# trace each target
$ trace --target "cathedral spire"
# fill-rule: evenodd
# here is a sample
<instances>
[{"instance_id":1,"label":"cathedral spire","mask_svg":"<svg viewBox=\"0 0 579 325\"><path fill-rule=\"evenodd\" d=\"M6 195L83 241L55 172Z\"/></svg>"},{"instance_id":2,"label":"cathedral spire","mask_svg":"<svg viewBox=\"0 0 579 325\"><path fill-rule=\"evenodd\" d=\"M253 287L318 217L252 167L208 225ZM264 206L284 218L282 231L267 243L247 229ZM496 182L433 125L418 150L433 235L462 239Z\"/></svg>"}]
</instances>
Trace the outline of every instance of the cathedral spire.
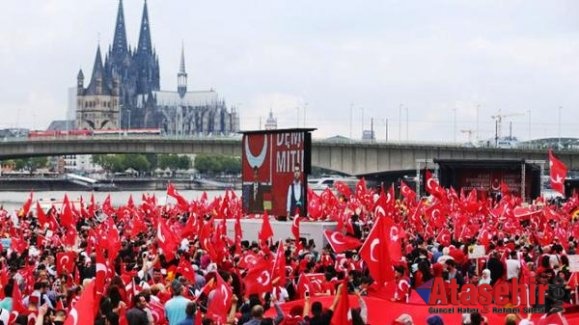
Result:
<instances>
[{"instance_id":1,"label":"cathedral spire","mask_svg":"<svg viewBox=\"0 0 579 325\"><path fill-rule=\"evenodd\" d=\"M95 80L99 78L103 79L103 68L102 57L100 47L98 44L95 60L93 67L93 70L91 80Z\"/></svg>"},{"instance_id":2,"label":"cathedral spire","mask_svg":"<svg viewBox=\"0 0 579 325\"><path fill-rule=\"evenodd\" d=\"M182 44L180 67L178 74L178 92L181 98L183 98L187 91L187 75L185 67L184 46L184 44Z\"/></svg>"},{"instance_id":3,"label":"cathedral spire","mask_svg":"<svg viewBox=\"0 0 579 325\"><path fill-rule=\"evenodd\" d=\"M89 85L87 89L87 94L94 95L100 95L103 93L104 69L102 61L102 57L100 47L98 44L94 63L93 68L91 79Z\"/></svg>"},{"instance_id":4,"label":"cathedral spire","mask_svg":"<svg viewBox=\"0 0 579 325\"><path fill-rule=\"evenodd\" d=\"M147 1L145 0L144 5L141 24L139 38L138 47L137 52L143 52L152 53L152 44L151 40L149 20L148 13Z\"/></svg>"},{"instance_id":5,"label":"cathedral spire","mask_svg":"<svg viewBox=\"0 0 579 325\"><path fill-rule=\"evenodd\" d=\"M185 64L184 51L184 44L182 43L181 59L180 64L180 68L179 73L186 74Z\"/></svg>"},{"instance_id":6,"label":"cathedral spire","mask_svg":"<svg viewBox=\"0 0 579 325\"><path fill-rule=\"evenodd\" d=\"M119 0L119 2L116 22L115 31L113 42L113 47L112 49L114 53L123 53L127 52L128 47L127 42L125 22L124 16L123 1Z\"/></svg>"}]
</instances>

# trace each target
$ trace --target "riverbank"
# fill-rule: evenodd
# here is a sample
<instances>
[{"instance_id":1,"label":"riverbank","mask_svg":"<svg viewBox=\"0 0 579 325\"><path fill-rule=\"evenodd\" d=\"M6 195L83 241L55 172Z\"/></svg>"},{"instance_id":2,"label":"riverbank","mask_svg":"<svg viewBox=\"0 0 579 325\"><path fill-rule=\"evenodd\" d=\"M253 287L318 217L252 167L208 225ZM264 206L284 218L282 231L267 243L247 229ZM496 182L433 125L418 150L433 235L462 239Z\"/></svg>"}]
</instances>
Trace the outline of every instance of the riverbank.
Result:
<instances>
[{"instance_id":1,"label":"riverbank","mask_svg":"<svg viewBox=\"0 0 579 325\"><path fill-rule=\"evenodd\" d=\"M165 190L170 181L178 190L213 190L240 189L242 185L238 182L234 183L227 183L206 179L180 179L158 178L120 178L100 181L94 184L83 184L64 178L30 177L6 178L2 177L0 180L0 191L19 191L23 192L36 191L142 191L146 191Z\"/></svg>"}]
</instances>

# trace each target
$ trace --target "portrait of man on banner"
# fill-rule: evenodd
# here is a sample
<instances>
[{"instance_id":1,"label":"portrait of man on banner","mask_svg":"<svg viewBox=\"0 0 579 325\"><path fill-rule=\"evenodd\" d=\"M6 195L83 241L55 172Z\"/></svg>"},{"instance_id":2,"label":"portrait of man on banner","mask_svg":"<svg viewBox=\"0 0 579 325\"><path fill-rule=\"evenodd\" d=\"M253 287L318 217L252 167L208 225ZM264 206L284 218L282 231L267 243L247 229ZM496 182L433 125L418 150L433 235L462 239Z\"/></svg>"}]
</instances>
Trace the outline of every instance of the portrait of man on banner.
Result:
<instances>
[{"instance_id":1,"label":"portrait of man on banner","mask_svg":"<svg viewBox=\"0 0 579 325\"><path fill-rule=\"evenodd\" d=\"M256 165L253 168L253 181L250 186L246 186L246 190L248 198L248 202L247 211L250 213L261 213L265 210L271 210L271 200L264 200L264 197L268 196L268 194L271 190L271 185L259 181L259 169Z\"/></svg>"},{"instance_id":2,"label":"portrait of man on banner","mask_svg":"<svg viewBox=\"0 0 579 325\"><path fill-rule=\"evenodd\" d=\"M287 194L287 206L286 210L288 218L297 214L304 216L306 211L305 202L305 198L306 194L304 185L302 179L303 179L303 175L301 167L299 164L295 164L293 168L293 177L291 182L288 187Z\"/></svg>"},{"instance_id":3,"label":"portrait of man on banner","mask_svg":"<svg viewBox=\"0 0 579 325\"><path fill-rule=\"evenodd\" d=\"M245 132L242 139L242 186L243 212L247 214L260 214L266 211L280 220L294 217L296 213L302 216L307 216L307 176L310 171L311 161L310 153L311 137L309 133L313 129L278 129L276 130L254 131Z\"/></svg>"},{"instance_id":4,"label":"portrait of man on banner","mask_svg":"<svg viewBox=\"0 0 579 325\"><path fill-rule=\"evenodd\" d=\"M242 164L243 172L242 198L243 200L243 211L248 214L260 214L267 210L272 210L271 192L270 163L269 147L268 142L269 135L263 134L258 135L246 136L243 141L244 145L243 160Z\"/></svg>"}]
</instances>

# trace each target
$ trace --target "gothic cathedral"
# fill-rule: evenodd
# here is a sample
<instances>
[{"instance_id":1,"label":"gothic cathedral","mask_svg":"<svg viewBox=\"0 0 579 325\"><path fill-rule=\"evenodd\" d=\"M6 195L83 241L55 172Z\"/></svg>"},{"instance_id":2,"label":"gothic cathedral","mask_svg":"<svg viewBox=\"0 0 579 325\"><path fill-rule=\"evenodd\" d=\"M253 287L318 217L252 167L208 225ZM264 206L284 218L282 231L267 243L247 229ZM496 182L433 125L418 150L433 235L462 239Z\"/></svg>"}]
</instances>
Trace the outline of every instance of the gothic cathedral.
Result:
<instances>
[{"instance_id":1,"label":"gothic cathedral","mask_svg":"<svg viewBox=\"0 0 579 325\"><path fill-rule=\"evenodd\" d=\"M188 91L184 49L181 49L181 61L177 76L179 85L175 91L160 90L160 72L158 56L152 44L147 4L145 0L137 49L132 49L128 44L125 25L123 2L119 0L113 44L109 48L103 63L100 46L98 46L91 78L87 88L84 88L84 73L80 70L77 77L76 128L81 129L127 129L160 128L162 133L169 135L205 136L210 135L230 135L239 131L239 117L234 109L228 110L225 103L214 90L200 91Z\"/></svg>"}]
</instances>

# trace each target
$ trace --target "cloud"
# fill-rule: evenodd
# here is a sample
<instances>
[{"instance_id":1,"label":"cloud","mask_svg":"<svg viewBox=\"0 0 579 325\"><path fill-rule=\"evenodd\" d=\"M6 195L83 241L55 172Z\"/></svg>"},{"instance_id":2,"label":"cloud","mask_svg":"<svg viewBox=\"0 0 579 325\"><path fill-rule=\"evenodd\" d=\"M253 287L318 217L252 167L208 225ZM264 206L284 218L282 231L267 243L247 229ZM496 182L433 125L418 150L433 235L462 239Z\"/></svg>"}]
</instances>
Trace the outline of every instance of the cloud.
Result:
<instances>
[{"instance_id":1,"label":"cloud","mask_svg":"<svg viewBox=\"0 0 579 325\"><path fill-rule=\"evenodd\" d=\"M456 109L458 140L467 139L459 130L475 129L477 106L481 138L494 135L494 122L490 117L498 111L522 113L532 110L534 137L556 135L558 126L552 110L563 106L562 134L579 136L573 122L579 118L577 87L579 83L579 38L577 1L426 1L369 1L362 5L348 1L321 1L266 2L253 0L238 2L216 0L208 2L174 1L148 1L153 42L160 59L162 89L175 89L181 44L185 44L190 89L216 89L229 105L240 106L242 128L256 129L272 109L280 127L294 127L306 112L306 126L319 128L313 136L324 137L339 134L360 137L363 126L368 129L372 118L379 137L384 139L385 118L389 121L390 139L405 138L406 117L399 117L399 106L408 107L410 140L452 140L454 136L453 109ZM79 67L90 75L97 43L106 49L113 37L117 2L62 0L39 1L23 0L4 4L0 30L1 112L21 112L20 126L32 127L31 111L36 114L37 126L46 125L53 119L64 117L67 104L67 88L74 84ZM124 0L128 41L136 47L143 0ZM528 120L520 117L511 119L516 135L527 136ZM11 125L17 122L13 113L2 122Z\"/></svg>"}]
</instances>

